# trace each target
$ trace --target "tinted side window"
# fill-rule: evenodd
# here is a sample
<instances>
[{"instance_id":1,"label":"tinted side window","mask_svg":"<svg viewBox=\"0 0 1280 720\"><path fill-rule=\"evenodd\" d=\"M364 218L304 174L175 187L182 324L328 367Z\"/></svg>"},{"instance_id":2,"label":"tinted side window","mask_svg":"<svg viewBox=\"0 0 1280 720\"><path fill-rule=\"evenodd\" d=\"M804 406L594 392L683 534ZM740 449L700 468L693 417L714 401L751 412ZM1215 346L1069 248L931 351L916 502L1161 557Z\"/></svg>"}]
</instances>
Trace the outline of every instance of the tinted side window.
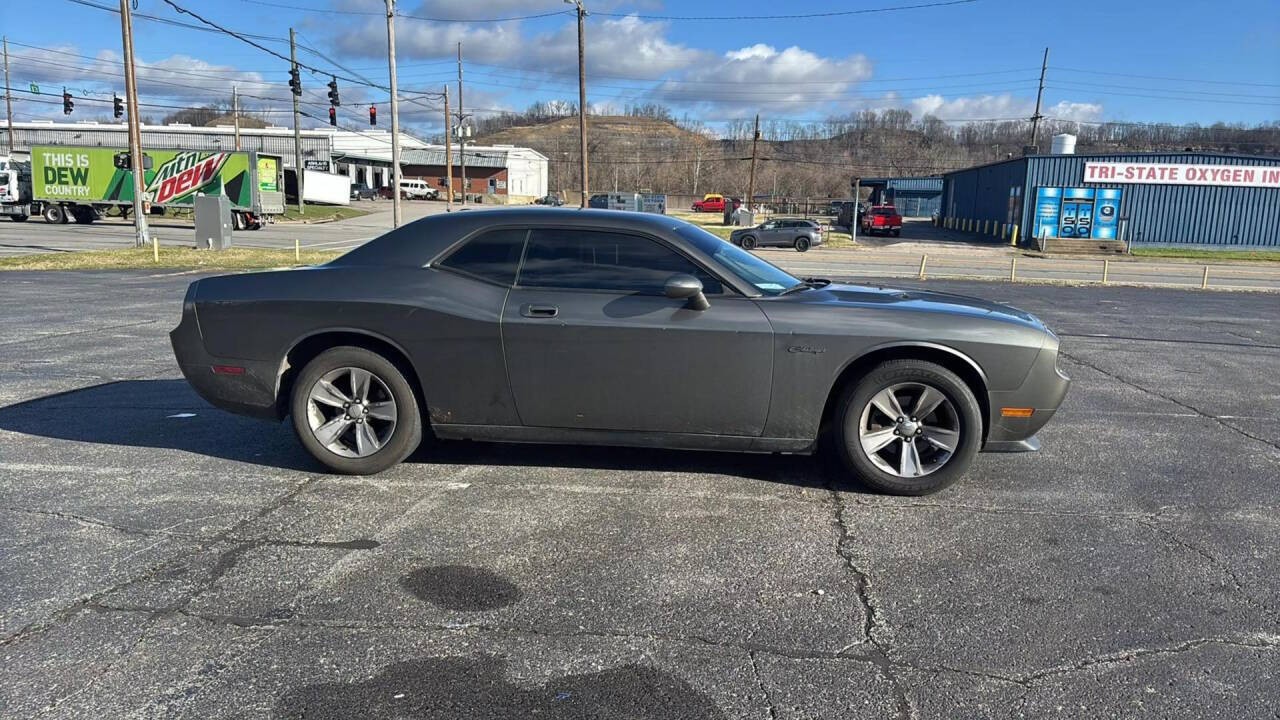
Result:
<instances>
[{"instance_id":1,"label":"tinted side window","mask_svg":"<svg viewBox=\"0 0 1280 720\"><path fill-rule=\"evenodd\" d=\"M469 240L438 264L442 267L448 268L507 286L513 285L527 231L523 229L503 229L482 234Z\"/></svg>"},{"instance_id":2,"label":"tinted side window","mask_svg":"<svg viewBox=\"0 0 1280 720\"><path fill-rule=\"evenodd\" d=\"M519 280L520 286L566 288L640 293L661 295L666 281L673 275L682 273L693 275L703 282L704 292L715 294L722 293L721 283L685 257L657 242L638 236L599 231L548 229L536 229L531 232Z\"/></svg>"}]
</instances>

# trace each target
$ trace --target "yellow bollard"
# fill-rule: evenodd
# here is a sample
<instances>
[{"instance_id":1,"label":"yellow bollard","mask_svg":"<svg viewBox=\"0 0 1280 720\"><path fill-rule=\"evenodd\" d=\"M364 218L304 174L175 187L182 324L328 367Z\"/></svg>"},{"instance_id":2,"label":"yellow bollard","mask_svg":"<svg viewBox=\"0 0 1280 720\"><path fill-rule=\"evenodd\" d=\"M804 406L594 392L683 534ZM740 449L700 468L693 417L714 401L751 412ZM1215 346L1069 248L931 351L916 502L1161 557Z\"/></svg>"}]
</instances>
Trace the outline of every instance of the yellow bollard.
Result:
<instances>
[{"instance_id":1,"label":"yellow bollard","mask_svg":"<svg viewBox=\"0 0 1280 720\"><path fill-rule=\"evenodd\" d=\"M1012 227L1011 232L1012 239L1011 240L1011 246L1017 247L1018 243L1018 225L1014 224Z\"/></svg>"},{"instance_id":2,"label":"yellow bollard","mask_svg":"<svg viewBox=\"0 0 1280 720\"><path fill-rule=\"evenodd\" d=\"M300 242L296 237L295 240L294 246L295 252L295 262L300 262Z\"/></svg>"},{"instance_id":3,"label":"yellow bollard","mask_svg":"<svg viewBox=\"0 0 1280 720\"><path fill-rule=\"evenodd\" d=\"M1102 284L1108 284L1109 264L1109 259L1104 259L1103 263L1102 280Z\"/></svg>"},{"instance_id":4,"label":"yellow bollard","mask_svg":"<svg viewBox=\"0 0 1280 720\"><path fill-rule=\"evenodd\" d=\"M1016 269L1017 257L1012 257L1011 262L1010 276L1009 278L1011 282L1016 281Z\"/></svg>"},{"instance_id":5,"label":"yellow bollard","mask_svg":"<svg viewBox=\"0 0 1280 720\"><path fill-rule=\"evenodd\" d=\"M924 280L926 276L926 272L927 254L922 254L921 260L919 268L918 279Z\"/></svg>"},{"instance_id":6,"label":"yellow bollard","mask_svg":"<svg viewBox=\"0 0 1280 720\"><path fill-rule=\"evenodd\" d=\"M1202 279L1201 289L1207 289L1207 286L1209 274L1209 268L1206 264L1204 267Z\"/></svg>"}]
</instances>

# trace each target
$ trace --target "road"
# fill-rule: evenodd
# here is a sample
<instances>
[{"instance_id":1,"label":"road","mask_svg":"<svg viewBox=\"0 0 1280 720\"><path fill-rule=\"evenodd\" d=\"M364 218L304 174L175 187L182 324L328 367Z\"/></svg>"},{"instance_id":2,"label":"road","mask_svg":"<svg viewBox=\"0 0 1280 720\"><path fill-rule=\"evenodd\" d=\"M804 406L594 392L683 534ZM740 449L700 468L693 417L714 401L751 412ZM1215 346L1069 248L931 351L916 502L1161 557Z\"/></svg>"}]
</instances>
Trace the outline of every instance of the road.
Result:
<instances>
[{"instance_id":1,"label":"road","mask_svg":"<svg viewBox=\"0 0 1280 720\"><path fill-rule=\"evenodd\" d=\"M1034 281L1069 283L1102 283L1105 263L1100 259L1042 258L1020 255L1002 244L976 240L970 235L935 228L924 222L907 223L903 238L862 238L858 250L815 249L801 256L793 250L761 249L759 255L801 276L829 276L858 279L881 278L917 278L925 255L925 278L968 278ZM1157 285L1236 290L1280 290L1280 267L1266 263L1206 263L1115 258L1106 267L1107 282L1121 284ZM353 204L372 211L369 215L339 222L311 224L276 223L257 231L236 233L233 243L245 247L293 249L296 238L304 248L346 251L392 228L392 213L389 201L365 201ZM37 220L24 223L0 222L0 256L21 254L129 247L134 243L132 225L113 219L86 226L72 224L51 226ZM151 227L164 245L193 245L195 231L190 223L157 218ZM441 202L409 201L404 203L405 221L445 211ZM491 210L502 206L472 206Z\"/></svg>"},{"instance_id":2,"label":"road","mask_svg":"<svg viewBox=\"0 0 1280 720\"><path fill-rule=\"evenodd\" d=\"M1280 499L1280 321L1270 294L929 281L928 286L1012 302L1045 318L1063 337L1064 364L1075 384L1037 454L981 456L963 483L932 497L912 499L867 495L818 458L458 443L433 444L388 473L362 479L325 474L300 448L287 427L217 412L196 397L177 373L167 343L190 273L6 273L0 289L0 636L6 668L0 679L0 717L339 718L937 718L978 717L1273 718L1280 642Z\"/></svg>"}]
</instances>

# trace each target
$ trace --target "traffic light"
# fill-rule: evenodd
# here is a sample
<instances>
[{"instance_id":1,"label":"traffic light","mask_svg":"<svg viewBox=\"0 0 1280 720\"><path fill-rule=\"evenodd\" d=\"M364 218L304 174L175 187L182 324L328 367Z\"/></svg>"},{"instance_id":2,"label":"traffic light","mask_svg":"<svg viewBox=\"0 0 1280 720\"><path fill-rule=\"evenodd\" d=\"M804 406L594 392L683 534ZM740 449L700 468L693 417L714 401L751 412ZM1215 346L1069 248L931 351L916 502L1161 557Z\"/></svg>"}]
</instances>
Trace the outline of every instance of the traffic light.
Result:
<instances>
[{"instance_id":1,"label":"traffic light","mask_svg":"<svg viewBox=\"0 0 1280 720\"><path fill-rule=\"evenodd\" d=\"M73 112L74 106L72 99L72 95L64 89L63 96L63 111L65 115L69 115Z\"/></svg>"},{"instance_id":2,"label":"traffic light","mask_svg":"<svg viewBox=\"0 0 1280 720\"><path fill-rule=\"evenodd\" d=\"M336 119L336 110L334 107L330 107L328 111L329 115L329 124L336 127L337 124Z\"/></svg>"},{"instance_id":3,"label":"traffic light","mask_svg":"<svg viewBox=\"0 0 1280 720\"><path fill-rule=\"evenodd\" d=\"M377 122L377 111L375 105L370 105L369 110L369 120L371 126L376 126Z\"/></svg>"},{"instance_id":4,"label":"traffic light","mask_svg":"<svg viewBox=\"0 0 1280 720\"><path fill-rule=\"evenodd\" d=\"M123 116L124 111L123 102L120 98L113 93L113 112L114 118L119 119Z\"/></svg>"},{"instance_id":5,"label":"traffic light","mask_svg":"<svg viewBox=\"0 0 1280 720\"><path fill-rule=\"evenodd\" d=\"M302 94L302 90L299 72L296 66L290 69L290 78L289 85L293 94L300 97Z\"/></svg>"},{"instance_id":6,"label":"traffic light","mask_svg":"<svg viewBox=\"0 0 1280 720\"><path fill-rule=\"evenodd\" d=\"M336 107L341 106L337 82L336 81L336 77L334 77L328 85L329 89L328 95L331 106Z\"/></svg>"}]
</instances>

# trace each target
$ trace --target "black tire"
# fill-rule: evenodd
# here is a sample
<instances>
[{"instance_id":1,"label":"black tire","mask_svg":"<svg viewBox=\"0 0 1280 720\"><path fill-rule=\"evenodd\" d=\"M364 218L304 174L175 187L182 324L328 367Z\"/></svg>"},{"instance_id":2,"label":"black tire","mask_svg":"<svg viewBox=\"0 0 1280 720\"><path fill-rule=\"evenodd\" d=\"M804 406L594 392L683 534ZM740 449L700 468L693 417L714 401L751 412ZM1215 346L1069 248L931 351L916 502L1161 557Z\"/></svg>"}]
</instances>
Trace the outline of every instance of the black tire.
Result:
<instances>
[{"instance_id":1,"label":"black tire","mask_svg":"<svg viewBox=\"0 0 1280 720\"><path fill-rule=\"evenodd\" d=\"M13 222L24 222L28 220L28 215L23 214L21 215L11 215L10 218Z\"/></svg>"},{"instance_id":2,"label":"black tire","mask_svg":"<svg viewBox=\"0 0 1280 720\"><path fill-rule=\"evenodd\" d=\"M71 214L76 224L90 224L94 222L94 213L91 209L83 208L76 208L71 211Z\"/></svg>"},{"instance_id":3,"label":"black tire","mask_svg":"<svg viewBox=\"0 0 1280 720\"><path fill-rule=\"evenodd\" d=\"M754 236L747 235L743 237L740 242L741 247L746 250L753 250L756 246L757 242Z\"/></svg>"},{"instance_id":4,"label":"black tire","mask_svg":"<svg viewBox=\"0 0 1280 720\"><path fill-rule=\"evenodd\" d=\"M294 382L290 400L290 407L295 431L300 441L310 454L327 467L340 474L363 475L375 474L399 463L417 448L422 439L422 424L417 397L401 369L382 355L360 347L340 346L321 353L304 367ZM330 450L316 438L309 421L309 393L323 375L348 366L369 372L382 382L396 405L396 423L380 449L364 457L347 457Z\"/></svg>"},{"instance_id":5,"label":"black tire","mask_svg":"<svg viewBox=\"0 0 1280 720\"><path fill-rule=\"evenodd\" d=\"M232 211L232 227L234 231L241 231L245 229L245 219L241 213Z\"/></svg>"},{"instance_id":6,"label":"black tire","mask_svg":"<svg viewBox=\"0 0 1280 720\"><path fill-rule=\"evenodd\" d=\"M900 229L895 229L891 231L891 233L893 237L898 237L902 234Z\"/></svg>"},{"instance_id":7,"label":"black tire","mask_svg":"<svg viewBox=\"0 0 1280 720\"><path fill-rule=\"evenodd\" d=\"M959 480L969 468L981 445L983 426L981 407L968 385L956 374L939 365L921 360L906 359L888 361L878 366L858 381L850 383L842 391L833 420L833 444L844 469L875 490L888 494L914 496L930 494L942 490ZM875 464L864 449L859 434L864 409L870 405L872 398L885 389L903 383L926 385L942 393L954 411L953 421L958 424L959 438L950 457L941 466L927 474L911 478L887 472Z\"/></svg>"},{"instance_id":8,"label":"black tire","mask_svg":"<svg viewBox=\"0 0 1280 720\"><path fill-rule=\"evenodd\" d=\"M42 211L42 216L45 221L50 224L63 224L67 222L66 212L60 205L52 204L47 204Z\"/></svg>"},{"instance_id":9,"label":"black tire","mask_svg":"<svg viewBox=\"0 0 1280 720\"><path fill-rule=\"evenodd\" d=\"M810 240L806 237L797 237L794 243L794 246L797 251L802 253L808 251L810 248Z\"/></svg>"}]
</instances>

